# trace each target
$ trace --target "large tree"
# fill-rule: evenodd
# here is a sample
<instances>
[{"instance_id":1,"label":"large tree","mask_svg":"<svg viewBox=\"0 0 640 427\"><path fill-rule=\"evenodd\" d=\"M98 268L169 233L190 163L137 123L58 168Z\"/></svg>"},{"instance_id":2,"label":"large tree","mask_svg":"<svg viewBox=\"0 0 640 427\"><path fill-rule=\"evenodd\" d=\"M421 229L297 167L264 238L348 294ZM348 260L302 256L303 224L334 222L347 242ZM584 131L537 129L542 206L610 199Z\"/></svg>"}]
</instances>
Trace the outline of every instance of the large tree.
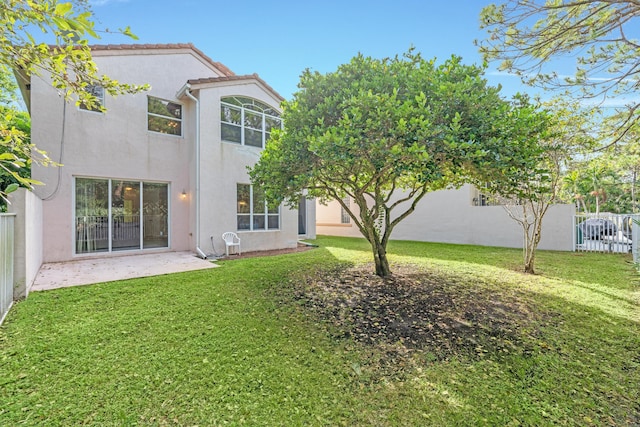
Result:
<instances>
[{"instance_id":1,"label":"large tree","mask_svg":"<svg viewBox=\"0 0 640 427\"><path fill-rule=\"evenodd\" d=\"M250 172L253 183L264 188L269 199L275 202L286 200L293 207L302 194L339 202L371 245L377 275L387 278L391 273L385 250L394 227L414 211L427 192L462 185L478 170L495 170L493 177L503 179L500 170L510 170L509 179L519 179L518 172L528 169L533 138L520 138L517 132L534 133L534 128L516 125L530 114L501 99L498 88L488 86L481 67L463 65L460 58L454 57L439 65L409 50L404 56L381 60L359 55L333 72L324 74L307 70L302 74L299 87L292 100L283 103L284 130L273 133L259 161ZM356 203L350 205L343 202L346 195Z\"/></svg>"},{"instance_id":2,"label":"large tree","mask_svg":"<svg viewBox=\"0 0 640 427\"><path fill-rule=\"evenodd\" d=\"M595 104L601 104L610 96L628 98L628 105L619 112L614 132L606 135L609 144L613 144L622 138L640 118L640 104L637 100L637 83L640 76L640 44L637 30L640 14L640 2L633 0L611 0L595 1L573 0L508 0L498 5L492 4L484 8L481 13L481 26L487 30L488 38L478 43L486 61L499 60L501 69L518 74L526 83L539 85L545 88L565 90L566 94L582 99L593 99ZM575 60L574 70L566 75L558 74L555 61L561 58L565 61Z\"/></svg>"},{"instance_id":3,"label":"large tree","mask_svg":"<svg viewBox=\"0 0 640 427\"><path fill-rule=\"evenodd\" d=\"M95 105L96 98L86 89L88 85L100 85L111 95L138 92L145 87L124 84L99 73L96 65L92 59L88 40L99 38L92 20L92 13L85 0L62 2L55 0L4 0L0 6L0 66L3 70L7 69L14 70L18 78L29 76L46 74L50 76L52 83L68 101L75 94L78 104ZM6 109L0 116L0 145L3 149L0 159L0 167L22 185L30 185L35 182L21 175L16 168L25 167L34 148L27 141L24 133L10 123L15 117L14 112ZM133 37L129 29L118 30L124 34ZM0 187L0 197L6 193ZM47 41L40 40L43 36ZM5 97L6 91L1 96Z\"/></svg>"}]
</instances>

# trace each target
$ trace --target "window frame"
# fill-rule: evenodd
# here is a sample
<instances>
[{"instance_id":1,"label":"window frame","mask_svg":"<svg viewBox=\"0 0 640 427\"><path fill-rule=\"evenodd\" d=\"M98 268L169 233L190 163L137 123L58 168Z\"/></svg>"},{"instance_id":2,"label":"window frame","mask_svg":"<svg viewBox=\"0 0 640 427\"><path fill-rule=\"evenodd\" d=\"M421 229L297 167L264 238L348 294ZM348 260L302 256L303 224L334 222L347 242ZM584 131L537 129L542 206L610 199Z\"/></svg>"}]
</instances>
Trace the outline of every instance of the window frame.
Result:
<instances>
[{"instance_id":1,"label":"window frame","mask_svg":"<svg viewBox=\"0 0 640 427\"><path fill-rule=\"evenodd\" d=\"M183 124L184 106L181 102L169 100L155 96L147 95L147 131L156 134L165 135L175 137L184 137L183 128L184 128ZM167 115L167 116L156 113L149 111L150 99L155 99L160 101L164 103L178 105L180 108L180 118L173 116ZM165 120L179 123L180 134L163 132L156 130L150 129L150 117L154 117Z\"/></svg>"},{"instance_id":2,"label":"window frame","mask_svg":"<svg viewBox=\"0 0 640 427\"><path fill-rule=\"evenodd\" d=\"M273 107L259 100L252 98L238 95L236 96L226 96L220 98L220 133L221 141L238 145L258 148L262 149L265 147L273 128L269 122L276 121L280 123L280 129L283 129L283 122L279 112ZM240 141L225 139L224 134L225 126L236 128L240 130ZM230 121L226 121L224 117L224 108L234 110L240 113L239 123L235 123ZM248 143L246 136L247 132L260 132L260 145ZM247 123L247 118L251 115L259 116L260 122L260 130ZM267 131L267 124L271 127ZM229 102L232 100L236 102Z\"/></svg>"},{"instance_id":3,"label":"window frame","mask_svg":"<svg viewBox=\"0 0 640 427\"><path fill-rule=\"evenodd\" d=\"M262 232L271 231L281 231L281 209L279 205L275 208L269 206L268 202L265 197L263 207L255 207L256 197L256 193L252 184L242 183L237 183L236 188L236 230L239 232L251 232L258 231ZM239 197L241 193L240 188L242 186L249 187L248 198L248 212L242 212L240 207L243 201ZM240 217L248 218L248 228L240 228ZM270 219L277 218L278 223L277 227L270 227ZM256 223L263 220L263 227L256 227ZM256 212L257 209L262 210L262 212Z\"/></svg>"},{"instance_id":4,"label":"window frame","mask_svg":"<svg viewBox=\"0 0 640 427\"><path fill-rule=\"evenodd\" d=\"M171 248L172 243L171 218L172 200L171 202L172 187L171 183L167 181L144 180L108 177L109 178L80 175L74 175L72 189L72 219L75 226L71 228L71 242L74 257L94 256L101 253L112 254L129 251L150 251ZM101 199L106 205L100 208L104 211L98 215L92 213L89 217L101 216L106 218L101 224L103 239L107 241L106 246L99 249L89 250L79 250L79 245L83 243L77 239L79 238L77 226L79 218L83 216L78 213L78 200L79 194L78 180L101 182L106 183L105 198ZM129 182L138 189L139 211L137 215L139 217L138 246L119 247L114 245L114 230L115 226L114 213L118 208L114 206L114 188L119 183ZM166 244L160 246L152 244L147 233L147 218L156 215L148 210L147 204L151 199L145 199L145 185L162 185L165 190L166 203L161 207L166 212L160 235L166 239ZM93 197L93 201L98 200Z\"/></svg>"},{"instance_id":5,"label":"window frame","mask_svg":"<svg viewBox=\"0 0 640 427\"><path fill-rule=\"evenodd\" d=\"M341 217L340 222L341 224L350 225L351 223L351 218L346 209L341 205L340 204L341 212ZM350 198L351 197L347 196L342 199L342 200L345 205L350 208L351 204L350 203Z\"/></svg>"},{"instance_id":6,"label":"window frame","mask_svg":"<svg viewBox=\"0 0 640 427\"><path fill-rule=\"evenodd\" d=\"M97 100L97 104L95 107L89 108L85 103L81 102L78 106L78 110L96 113L103 114L102 108L106 107L105 106L105 93L104 86L97 84L88 84L83 90L93 95ZM95 93L95 89L99 88L101 93L99 95Z\"/></svg>"}]
</instances>

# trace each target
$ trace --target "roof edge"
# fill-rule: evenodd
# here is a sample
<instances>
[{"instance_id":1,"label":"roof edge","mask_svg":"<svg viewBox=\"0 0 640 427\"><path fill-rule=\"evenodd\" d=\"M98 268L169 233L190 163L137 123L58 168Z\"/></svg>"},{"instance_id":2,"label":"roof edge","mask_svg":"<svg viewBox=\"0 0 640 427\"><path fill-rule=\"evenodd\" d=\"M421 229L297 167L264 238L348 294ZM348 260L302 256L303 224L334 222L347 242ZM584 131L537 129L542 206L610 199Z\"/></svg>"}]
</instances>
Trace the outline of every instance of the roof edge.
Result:
<instances>
[{"instance_id":1,"label":"roof edge","mask_svg":"<svg viewBox=\"0 0 640 427\"><path fill-rule=\"evenodd\" d=\"M186 82L190 85L200 85L205 84L225 82L241 81L243 80L250 81L252 80L257 82L264 87L270 92L281 102L285 100L281 95L261 78L257 73L246 75L236 75L221 77L212 77L195 79L191 79Z\"/></svg>"},{"instance_id":2,"label":"roof edge","mask_svg":"<svg viewBox=\"0 0 640 427\"><path fill-rule=\"evenodd\" d=\"M89 46L92 51L114 51L137 50L158 50L181 49L190 50L199 56L208 63L217 69L226 77L235 76L235 73L232 71L225 65L212 59L191 43L170 43L168 44L104 44L106 45L97 44Z\"/></svg>"}]
</instances>

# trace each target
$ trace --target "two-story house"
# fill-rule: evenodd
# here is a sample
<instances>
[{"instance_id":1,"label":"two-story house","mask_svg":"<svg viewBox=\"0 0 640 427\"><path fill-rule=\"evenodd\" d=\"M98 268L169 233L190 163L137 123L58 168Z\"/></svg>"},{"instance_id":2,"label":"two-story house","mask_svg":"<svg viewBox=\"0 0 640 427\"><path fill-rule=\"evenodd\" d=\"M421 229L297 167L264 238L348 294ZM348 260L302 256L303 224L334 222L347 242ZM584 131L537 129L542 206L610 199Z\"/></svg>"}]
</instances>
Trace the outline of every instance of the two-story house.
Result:
<instances>
[{"instance_id":1,"label":"two-story house","mask_svg":"<svg viewBox=\"0 0 640 427\"><path fill-rule=\"evenodd\" d=\"M258 159L271 130L281 126L279 106L283 98L256 74L238 76L221 63L212 60L191 44L161 45L98 45L91 48L100 73L122 82L150 85L150 90L134 95L108 96L99 86L90 88L106 109L104 113L65 101L45 77L20 76L20 86L31 115L33 143L62 167L33 167L32 176L46 185L36 187L35 192L42 200L42 244L43 262L63 261L84 257L171 250L178 251L190 250L200 255L223 252L222 232L234 231L242 238L242 251L296 247L299 236L313 237L315 233L314 202L302 200L300 210L268 206L260 189L251 185L247 171Z\"/></svg>"}]
</instances>

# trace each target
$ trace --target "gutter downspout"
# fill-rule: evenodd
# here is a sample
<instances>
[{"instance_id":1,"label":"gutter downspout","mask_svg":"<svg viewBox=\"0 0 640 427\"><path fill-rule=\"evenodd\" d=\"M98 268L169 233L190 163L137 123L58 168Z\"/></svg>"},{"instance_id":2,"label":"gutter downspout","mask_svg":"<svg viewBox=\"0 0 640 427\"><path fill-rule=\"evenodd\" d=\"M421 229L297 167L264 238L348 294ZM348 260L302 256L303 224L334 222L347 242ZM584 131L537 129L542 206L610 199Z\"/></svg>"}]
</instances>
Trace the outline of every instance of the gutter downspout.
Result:
<instances>
[{"instance_id":1,"label":"gutter downspout","mask_svg":"<svg viewBox=\"0 0 640 427\"><path fill-rule=\"evenodd\" d=\"M196 165L195 192L196 225L195 229L196 237L196 254L203 259L207 259L207 256L200 247L200 104L198 98L192 95L191 91L191 87L188 82L177 94L178 99L183 94L195 102L196 110L195 160Z\"/></svg>"}]
</instances>

